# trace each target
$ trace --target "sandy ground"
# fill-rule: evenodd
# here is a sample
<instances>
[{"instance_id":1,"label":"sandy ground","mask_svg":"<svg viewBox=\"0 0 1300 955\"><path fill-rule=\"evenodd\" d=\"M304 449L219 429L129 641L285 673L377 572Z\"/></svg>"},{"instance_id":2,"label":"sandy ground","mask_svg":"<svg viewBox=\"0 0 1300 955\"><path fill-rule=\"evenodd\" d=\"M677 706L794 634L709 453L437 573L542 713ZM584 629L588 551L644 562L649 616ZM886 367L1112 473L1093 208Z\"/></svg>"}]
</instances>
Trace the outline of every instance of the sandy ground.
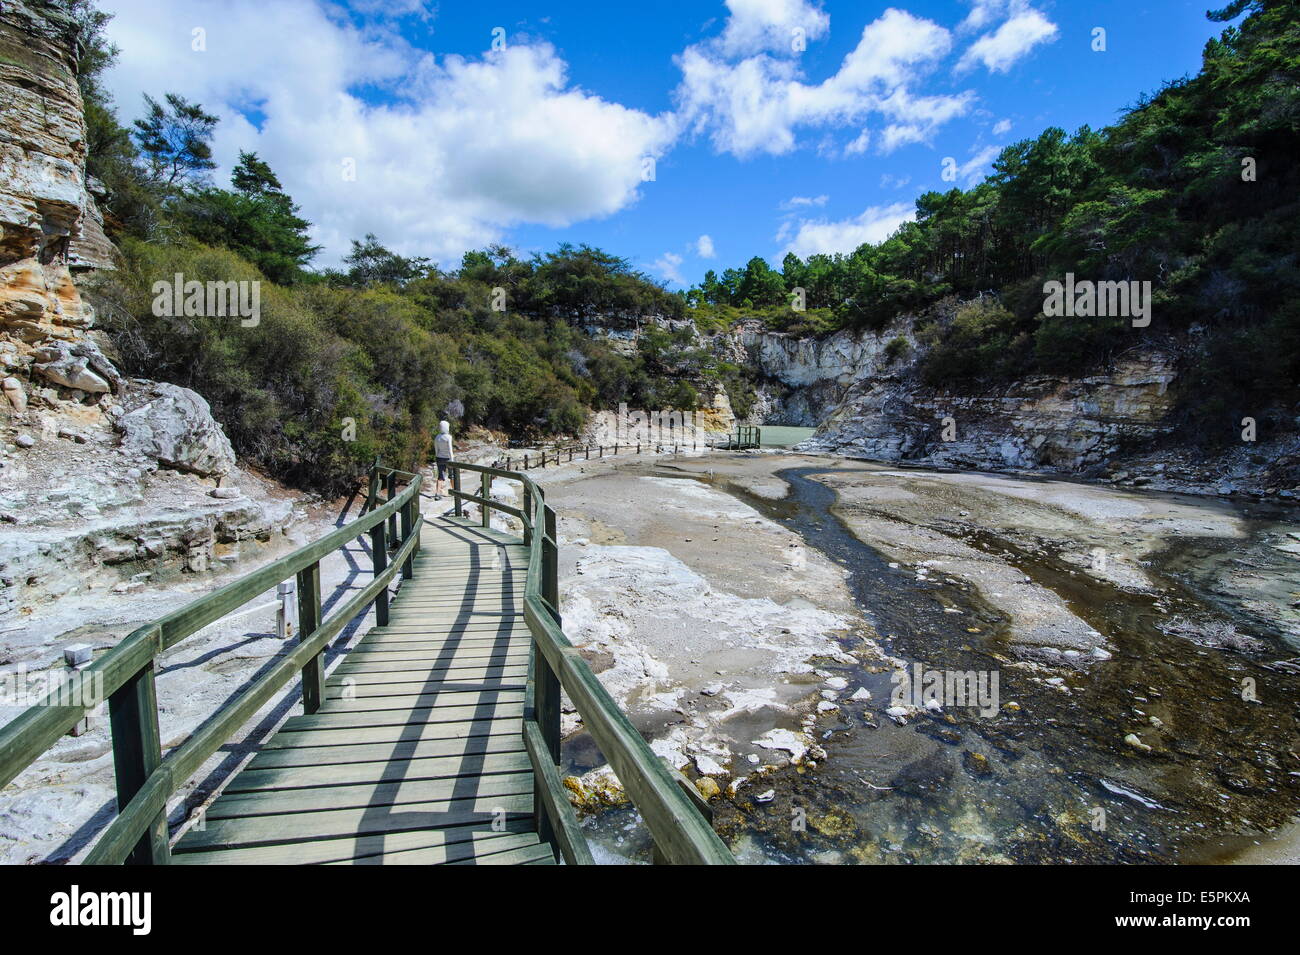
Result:
<instances>
[{"instance_id":1,"label":"sandy ground","mask_svg":"<svg viewBox=\"0 0 1300 955\"><path fill-rule=\"evenodd\" d=\"M798 538L729 495L695 482L663 476L691 461L699 468L704 458L683 456L650 462L591 463L548 472L543 480L548 502L560 513L562 612L567 636L579 647L613 697L652 738L655 750L675 764L726 784L766 767L805 757L814 743L804 729L816 707L845 689L826 667L876 656L871 632L854 608L841 567L804 547ZM580 730L580 718L570 712L564 722L570 733ZM587 782L598 787L609 781L598 773Z\"/></svg>"}]
</instances>

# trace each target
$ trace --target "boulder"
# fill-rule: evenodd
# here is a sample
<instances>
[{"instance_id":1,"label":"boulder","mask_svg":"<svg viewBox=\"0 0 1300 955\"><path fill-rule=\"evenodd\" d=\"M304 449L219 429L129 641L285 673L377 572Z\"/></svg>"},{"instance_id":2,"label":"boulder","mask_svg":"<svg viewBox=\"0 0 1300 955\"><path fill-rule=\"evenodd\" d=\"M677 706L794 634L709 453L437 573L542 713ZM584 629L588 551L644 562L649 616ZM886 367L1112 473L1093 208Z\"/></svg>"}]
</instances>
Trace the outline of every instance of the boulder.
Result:
<instances>
[{"instance_id":1,"label":"boulder","mask_svg":"<svg viewBox=\"0 0 1300 955\"><path fill-rule=\"evenodd\" d=\"M27 395L20 380L11 376L4 379L2 385L4 394L9 403L16 412L24 412L27 407Z\"/></svg>"},{"instance_id":2,"label":"boulder","mask_svg":"<svg viewBox=\"0 0 1300 955\"><path fill-rule=\"evenodd\" d=\"M32 367L34 371L56 385L95 394L109 393L112 389L107 378L91 368L93 357L86 348L79 348L64 342L52 342L37 351L38 362Z\"/></svg>"},{"instance_id":3,"label":"boulder","mask_svg":"<svg viewBox=\"0 0 1300 955\"><path fill-rule=\"evenodd\" d=\"M157 460L163 466L204 476L221 476L235 469L235 453L219 423L212 416L207 402L192 390L166 383L148 383L146 387L127 395L123 400L124 413L116 419L115 426L122 434L122 448Z\"/></svg>"}]
</instances>

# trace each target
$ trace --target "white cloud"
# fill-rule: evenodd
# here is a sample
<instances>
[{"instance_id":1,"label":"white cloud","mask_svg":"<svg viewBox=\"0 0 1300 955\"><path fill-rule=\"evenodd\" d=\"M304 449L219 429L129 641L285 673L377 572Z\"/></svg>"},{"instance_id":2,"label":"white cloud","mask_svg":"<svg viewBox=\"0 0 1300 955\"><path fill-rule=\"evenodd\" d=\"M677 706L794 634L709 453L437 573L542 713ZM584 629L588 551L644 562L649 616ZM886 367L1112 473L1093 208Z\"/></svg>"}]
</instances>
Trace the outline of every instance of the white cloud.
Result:
<instances>
[{"instance_id":1,"label":"white cloud","mask_svg":"<svg viewBox=\"0 0 1300 955\"><path fill-rule=\"evenodd\" d=\"M706 259L712 259L716 257L716 253L713 239L709 235L705 234L699 237L696 243L696 251L699 257Z\"/></svg>"},{"instance_id":2,"label":"white cloud","mask_svg":"<svg viewBox=\"0 0 1300 955\"><path fill-rule=\"evenodd\" d=\"M1012 122L1008 119L999 120L992 128L993 135L1001 136L1010 131L1012 127Z\"/></svg>"},{"instance_id":3,"label":"white cloud","mask_svg":"<svg viewBox=\"0 0 1300 955\"><path fill-rule=\"evenodd\" d=\"M871 140L871 131L868 129L863 129L856 138L850 141L844 148L844 154L847 156L859 155L865 153L869 147Z\"/></svg>"},{"instance_id":4,"label":"white cloud","mask_svg":"<svg viewBox=\"0 0 1300 955\"><path fill-rule=\"evenodd\" d=\"M326 246L318 264L336 263L351 239L372 231L399 253L429 255L445 265L455 264L463 250L501 239L503 229L520 222L561 226L611 214L639 198L642 157L662 155L677 134L671 116L655 116L611 102L568 84L565 64L548 44L517 44L479 58L441 57L411 48L387 22L362 30L332 18L312 0L225 0L218 15L204 0L104 0L102 8L115 15L108 33L124 52L107 79L125 123L139 114L142 93L178 92L222 117L213 145L223 185L241 149L255 151L269 163L315 225L314 238ZM206 53L191 50L191 29L206 29ZM355 160L356 181L343 180L344 160ZM383 90L386 96L361 95L366 88ZM254 110L256 126L240 113ZM419 4L403 3L402 10L412 12Z\"/></svg>"},{"instance_id":5,"label":"white cloud","mask_svg":"<svg viewBox=\"0 0 1300 955\"><path fill-rule=\"evenodd\" d=\"M961 31L979 30L988 26L1001 16L1005 14L1010 6L1011 0L974 0L971 11L958 27Z\"/></svg>"},{"instance_id":6,"label":"white cloud","mask_svg":"<svg viewBox=\"0 0 1300 955\"><path fill-rule=\"evenodd\" d=\"M794 46L795 30L801 30L803 39L807 41L818 39L826 34L829 28L829 16L817 7L802 0L726 0L730 15L723 33L719 40L720 47L727 55L740 56L766 51L789 53L796 52Z\"/></svg>"},{"instance_id":7,"label":"white cloud","mask_svg":"<svg viewBox=\"0 0 1300 955\"><path fill-rule=\"evenodd\" d=\"M354 13L391 18L416 17L425 21L432 20L436 14L437 4L431 0L349 0L349 10Z\"/></svg>"},{"instance_id":8,"label":"white cloud","mask_svg":"<svg viewBox=\"0 0 1300 955\"><path fill-rule=\"evenodd\" d=\"M984 178L986 169L993 160L1000 154L1002 147L994 145L981 149L966 162L960 165L957 170L958 177L969 188L975 185Z\"/></svg>"},{"instance_id":9,"label":"white cloud","mask_svg":"<svg viewBox=\"0 0 1300 955\"><path fill-rule=\"evenodd\" d=\"M891 8L865 27L856 47L845 57L836 73L818 84L805 82L796 62L760 53L736 60L725 41L717 40L689 46L677 59L683 77L675 95L684 127L709 136L716 150L744 157L758 153L785 154L796 147L795 131L799 126L856 127L868 113L881 113L898 125L917 127L917 141L927 139L939 125L968 111L974 93L926 96L913 94L909 88L928 75L951 50L953 40L949 31L931 21ZM862 152L867 141L861 133L851 144L851 152Z\"/></svg>"},{"instance_id":10,"label":"white cloud","mask_svg":"<svg viewBox=\"0 0 1300 955\"><path fill-rule=\"evenodd\" d=\"M957 63L958 73L972 69L979 63L991 72L1005 73L1020 59L1040 44L1053 41L1059 32L1057 27L1041 13L1022 4L1016 4L1012 17L994 31L983 35L970 46Z\"/></svg>"},{"instance_id":11,"label":"white cloud","mask_svg":"<svg viewBox=\"0 0 1300 955\"><path fill-rule=\"evenodd\" d=\"M687 283L680 270L683 260L682 256L671 252L666 252L652 264L652 268L659 274L672 283L685 286Z\"/></svg>"},{"instance_id":12,"label":"white cloud","mask_svg":"<svg viewBox=\"0 0 1300 955\"><path fill-rule=\"evenodd\" d=\"M786 210L815 206L824 206L830 197L824 193L815 197L795 196L781 203L780 208Z\"/></svg>"},{"instance_id":13,"label":"white cloud","mask_svg":"<svg viewBox=\"0 0 1300 955\"><path fill-rule=\"evenodd\" d=\"M904 222L912 220L915 215L914 205L906 201L888 205L869 207L859 216L840 221L803 220L797 226L783 253L792 252L802 258L819 253L849 253L864 243L878 243L884 240ZM788 238L789 231L784 229L778 235L778 242Z\"/></svg>"}]
</instances>

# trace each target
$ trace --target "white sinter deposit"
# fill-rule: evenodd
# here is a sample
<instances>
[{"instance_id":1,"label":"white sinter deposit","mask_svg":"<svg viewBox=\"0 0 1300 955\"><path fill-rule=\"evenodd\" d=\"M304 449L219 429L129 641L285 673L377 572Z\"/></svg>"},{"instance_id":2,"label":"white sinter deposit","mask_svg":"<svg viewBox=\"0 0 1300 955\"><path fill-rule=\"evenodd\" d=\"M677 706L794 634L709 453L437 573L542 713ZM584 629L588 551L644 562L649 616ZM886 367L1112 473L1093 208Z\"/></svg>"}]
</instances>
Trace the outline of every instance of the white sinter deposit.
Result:
<instances>
[{"instance_id":1,"label":"white sinter deposit","mask_svg":"<svg viewBox=\"0 0 1300 955\"><path fill-rule=\"evenodd\" d=\"M561 512L563 617L566 634L579 647L610 694L652 740L652 747L672 764L734 786L754 772L805 757L816 746L807 732L819 704L837 695L826 680L844 682L821 667L859 662L845 648L874 657L874 644L848 635L865 627L848 598L842 570L820 555L806 552L787 531L729 495L690 480L610 475L605 474L548 486L548 500ZM596 770L575 787L580 800L611 798L608 770ZM570 711L565 718L566 732L579 729L579 717Z\"/></svg>"}]
</instances>

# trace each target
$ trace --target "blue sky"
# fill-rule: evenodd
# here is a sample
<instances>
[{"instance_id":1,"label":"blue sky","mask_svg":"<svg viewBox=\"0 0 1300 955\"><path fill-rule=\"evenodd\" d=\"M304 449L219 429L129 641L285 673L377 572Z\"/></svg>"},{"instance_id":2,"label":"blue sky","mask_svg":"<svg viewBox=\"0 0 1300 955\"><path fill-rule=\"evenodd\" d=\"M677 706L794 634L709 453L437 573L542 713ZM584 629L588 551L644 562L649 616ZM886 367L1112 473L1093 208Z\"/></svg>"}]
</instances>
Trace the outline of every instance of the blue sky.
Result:
<instances>
[{"instance_id":1,"label":"blue sky","mask_svg":"<svg viewBox=\"0 0 1300 955\"><path fill-rule=\"evenodd\" d=\"M697 282L707 268L739 266L756 253L778 265L783 252L847 251L896 227L921 191L952 186L940 177L947 156L959 167L957 186L978 181L998 148L1052 126L1106 125L1144 92L1196 71L1204 42L1223 28L1204 19L1205 1L914 0L892 4L806 0L728 0L724 2L431 4L413 0L173 0L162 11L150 0L101 0L122 55L109 80L124 121L136 116L141 93L181 92L223 117L215 145L224 180L240 149L254 149L273 165L326 246L318 264L336 264L351 239L370 231L403 253L429 255L450 268L464 249L500 241L525 253L552 249L561 241L599 245L673 285ZM1105 51L1092 50L1097 27L1105 30ZM653 158L654 181L642 179L647 157Z\"/></svg>"}]
</instances>

